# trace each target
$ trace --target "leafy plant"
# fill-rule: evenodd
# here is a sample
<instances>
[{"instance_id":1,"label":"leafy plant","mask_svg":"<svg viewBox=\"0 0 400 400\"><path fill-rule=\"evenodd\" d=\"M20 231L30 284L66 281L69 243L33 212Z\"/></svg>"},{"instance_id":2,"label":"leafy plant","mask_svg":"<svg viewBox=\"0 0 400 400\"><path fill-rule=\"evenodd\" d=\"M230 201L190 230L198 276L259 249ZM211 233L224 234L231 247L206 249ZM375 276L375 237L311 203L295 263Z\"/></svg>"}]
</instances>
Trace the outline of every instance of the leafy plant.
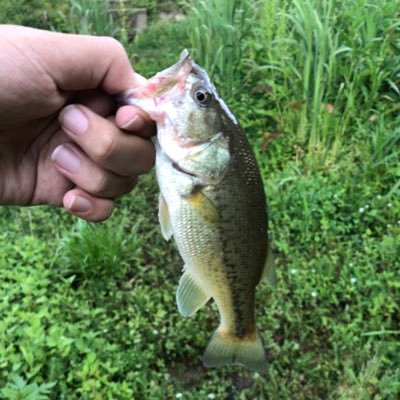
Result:
<instances>
[{"instance_id":1,"label":"leafy plant","mask_svg":"<svg viewBox=\"0 0 400 400\"><path fill-rule=\"evenodd\" d=\"M55 383L50 383L38 385L36 383L28 384L24 379L17 375L15 375L12 380L5 388L0 391L3 399L10 400L48 400L51 393L51 388L54 387Z\"/></svg>"},{"instance_id":2,"label":"leafy plant","mask_svg":"<svg viewBox=\"0 0 400 400\"><path fill-rule=\"evenodd\" d=\"M141 241L138 237L138 232L140 228L140 219L131 226L127 214L117 227L112 221L101 225L93 224L82 221L77 221L69 232L65 233L59 253L63 254L65 273L70 276L72 275L84 281L106 279L112 277L117 278L126 276L130 264L134 262L140 263L143 256L141 245Z\"/></svg>"},{"instance_id":3,"label":"leafy plant","mask_svg":"<svg viewBox=\"0 0 400 400\"><path fill-rule=\"evenodd\" d=\"M9 24L23 25L36 28L48 29L55 27L56 29L65 31L67 27L63 23L63 22L59 16L58 12L68 13L68 6L64 0L12 0L2 0L0 10L0 23Z\"/></svg>"}]
</instances>

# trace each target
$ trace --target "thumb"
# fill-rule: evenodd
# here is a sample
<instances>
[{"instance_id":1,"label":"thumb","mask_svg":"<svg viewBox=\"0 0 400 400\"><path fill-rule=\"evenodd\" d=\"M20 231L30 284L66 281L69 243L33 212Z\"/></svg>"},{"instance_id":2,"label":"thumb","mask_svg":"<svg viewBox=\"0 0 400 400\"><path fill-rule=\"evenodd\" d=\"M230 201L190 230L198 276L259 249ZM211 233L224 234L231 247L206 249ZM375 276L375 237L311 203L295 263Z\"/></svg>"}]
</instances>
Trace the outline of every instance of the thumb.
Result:
<instances>
[{"instance_id":1,"label":"thumb","mask_svg":"<svg viewBox=\"0 0 400 400\"><path fill-rule=\"evenodd\" d=\"M69 91L74 90L91 89L100 87L106 92L110 94L115 94L126 90L131 87L135 87L143 83L144 78L134 72L130 64L128 56L122 45L115 39L108 37L101 37L77 35L60 34L57 39L60 46L54 58L47 61L54 80L60 89Z\"/></svg>"},{"instance_id":2,"label":"thumb","mask_svg":"<svg viewBox=\"0 0 400 400\"><path fill-rule=\"evenodd\" d=\"M32 62L39 66L49 76L61 91L69 91L93 89L99 87L109 94L115 94L143 83L144 78L134 72L130 64L128 56L122 45L114 38L71 34L67 34L17 26L8 26L2 29L2 34L9 34L14 42L21 43L24 50L28 52Z\"/></svg>"}]
</instances>

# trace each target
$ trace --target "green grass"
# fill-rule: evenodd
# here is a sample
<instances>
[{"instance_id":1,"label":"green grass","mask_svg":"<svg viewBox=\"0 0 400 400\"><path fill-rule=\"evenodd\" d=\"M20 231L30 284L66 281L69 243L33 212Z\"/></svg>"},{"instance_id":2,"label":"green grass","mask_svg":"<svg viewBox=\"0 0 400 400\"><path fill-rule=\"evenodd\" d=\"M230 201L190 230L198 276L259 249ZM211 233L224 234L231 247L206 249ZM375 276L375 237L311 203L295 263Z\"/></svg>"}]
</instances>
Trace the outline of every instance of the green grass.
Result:
<instances>
[{"instance_id":1,"label":"green grass","mask_svg":"<svg viewBox=\"0 0 400 400\"><path fill-rule=\"evenodd\" d=\"M271 0L258 3L253 23L240 44L240 61L228 52L225 57L236 60L234 82L240 82L240 90L225 98L246 130L258 158L269 204L270 232L277 263L277 288L262 282L257 292L257 319L266 347L271 368L265 378L232 365L216 370L203 368L200 357L218 321L215 305L208 305L190 320L180 317L175 304L175 292L183 265L174 245L162 239L157 219L157 187L153 173L143 178L134 193L121 199L111 220L95 225L75 220L59 209L0 207L0 399L175 399L240 399L289 399L394 400L400 397L400 173L399 64L400 32L399 1L353 2ZM182 48L195 46L186 33L191 23L190 15L186 23L166 25L158 21L128 46L136 70L147 77L176 61Z\"/></svg>"},{"instance_id":2,"label":"green grass","mask_svg":"<svg viewBox=\"0 0 400 400\"><path fill-rule=\"evenodd\" d=\"M265 0L261 9L260 26L253 30L254 39L249 49L248 78L251 83L269 88L267 107L272 108L271 117L278 126L296 137L297 142L306 148L312 162L325 162L340 155L344 143L353 135L357 135L360 120L363 126L368 119L384 116L391 120L399 117L399 46L400 24L398 13L400 2L381 0L374 2L359 0L345 5L339 0L309 0L303 1Z\"/></svg>"},{"instance_id":3,"label":"green grass","mask_svg":"<svg viewBox=\"0 0 400 400\"><path fill-rule=\"evenodd\" d=\"M102 35L115 37L120 34L120 30L116 22L110 13L110 6L108 2L100 0L69 0L68 4L69 8L67 13L59 13L69 31L87 35Z\"/></svg>"},{"instance_id":4,"label":"green grass","mask_svg":"<svg viewBox=\"0 0 400 400\"><path fill-rule=\"evenodd\" d=\"M255 23L255 14L256 8L252 1L246 0L232 0L228 1L214 0L192 0L184 2L189 14L190 24L187 31L193 56L208 72L213 81L220 87L221 95L231 97L239 93L241 85L239 72L240 62L244 55L243 44L249 36L252 24Z\"/></svg>"}]
</instances>

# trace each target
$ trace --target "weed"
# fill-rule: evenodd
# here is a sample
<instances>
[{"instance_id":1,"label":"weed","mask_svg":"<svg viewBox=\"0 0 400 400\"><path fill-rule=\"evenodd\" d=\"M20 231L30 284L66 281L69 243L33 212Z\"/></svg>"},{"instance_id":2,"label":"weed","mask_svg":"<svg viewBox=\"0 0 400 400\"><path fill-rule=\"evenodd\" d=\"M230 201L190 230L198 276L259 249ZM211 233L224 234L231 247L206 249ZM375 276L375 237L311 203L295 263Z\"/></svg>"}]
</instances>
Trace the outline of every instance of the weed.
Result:
<instances>
[{"instance_id":1,"label":"weed","mask_svg":"<svg viewBox=\"0 0 400 400\"><path fill-rule=\"evenodd\" d=\"M240 61L244 55L243 50L245 39L249 35L251 23L250 19L255 9L253 2L246 0L230 0L226 1L216 0L209 1L198 0L190 2L186 2L186 6L190 12L189 18L191 22L188 32L191 47L193 52L193 56L208 72L221 89L221 94L229 98L240 91L240 83L238 76Z\"/></svg>"},{"instance_id":2,"label":"weed","mask_svg":"<svg viewBox=\"0 0 400 400\"><path fill-rule=\"evenodd\" d=\"M344 141L357 132L354 128L359 120L363 123L377 113L383 112L382 105L393 115L397 114L398 80L398 61L399 20L394 2L381 1L377 4L371 4L365 0L360 0L342 8L335 0L320 0L294 1L290 8L287 1L265 1L260 16L261 22L256 34L259 40L253 43L250 72L257 74L257 81L261 81L270 86L271 105L277 110L276 117L280 129L294 133L298 142L305 145L313 163L320 161L324 163L340 156Z\"/></svg>"},{"instance_id":3,"label":"weed","mask_svg":"<svg viewBox=\"0 0 400 400\"><path fill-rule=\"evenodd\" d=\"M71 32L83 34L101 35L108 36L116 36L119 31L119 29L114 22L113 18L110 13L109 3L107 1L91 0L70 0L70 8L67 14L60 12L60 14L65 24Z\"/></svg>"},{"instance_id":4,"label":"weed","mask_svg":"<svg viewBox=\"0 0 400 400\"><path fill-rule=\"evenodd\" d=\"M48 400L51 393L51 388L56 384L52 383L38 385L34 383L33 384L29 384L23 379L19 376L15 375L10 383L5 388L0 391L4 399L9 400Z\"/></svg>"}]
</instances>

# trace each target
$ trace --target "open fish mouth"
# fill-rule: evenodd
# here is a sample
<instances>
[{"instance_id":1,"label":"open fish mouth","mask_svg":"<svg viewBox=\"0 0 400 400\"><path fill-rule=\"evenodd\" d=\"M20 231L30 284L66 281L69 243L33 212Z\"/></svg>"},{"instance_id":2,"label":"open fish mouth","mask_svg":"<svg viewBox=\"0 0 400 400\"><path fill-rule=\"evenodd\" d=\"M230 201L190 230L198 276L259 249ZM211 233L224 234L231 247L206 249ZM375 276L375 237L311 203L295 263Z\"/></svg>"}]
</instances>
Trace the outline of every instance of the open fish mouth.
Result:
<instances>
[{"instance_id":1,"label":"open fish mouth","mask_svg":"<svg viewBox=\"0 0 400 400\"><path fill-rule=\"evenodd\" d=\"M183 49L179 61L175 64L160 72L148 80L148 83L144 86L135 87L117 95L116 98L119 106L132 104L140 107L143 106L142 99L152 99L154 106L144 110L151 115L153 110L152 108L161 104L171 95L180 96L184 90L185 84L188 77L192 74L207 85L215 90L205 70L196 64L191 58L187 49Z\"/></svg>"},{"instance_id":2,"label":"open fish mouth","mask_svg":"<svg viewBox=\"0 0 400 400\"><path fill-rule=\"evenodd\" d=\"M163 100L164 95L172 90L173 88L178 87L178 92L180 92L184 86L187 78L196 66L192 59L190 58L188 50L186 49L182 51L179 61L175 64L160 72L148 80L146 85L129 89L124 92L119 94L116 96L117 102L120 106L132 104L140 106L142 98L152 99L157 103ZM151 114L151 110L144 110Z\"/></svg>"}]
</instances>

